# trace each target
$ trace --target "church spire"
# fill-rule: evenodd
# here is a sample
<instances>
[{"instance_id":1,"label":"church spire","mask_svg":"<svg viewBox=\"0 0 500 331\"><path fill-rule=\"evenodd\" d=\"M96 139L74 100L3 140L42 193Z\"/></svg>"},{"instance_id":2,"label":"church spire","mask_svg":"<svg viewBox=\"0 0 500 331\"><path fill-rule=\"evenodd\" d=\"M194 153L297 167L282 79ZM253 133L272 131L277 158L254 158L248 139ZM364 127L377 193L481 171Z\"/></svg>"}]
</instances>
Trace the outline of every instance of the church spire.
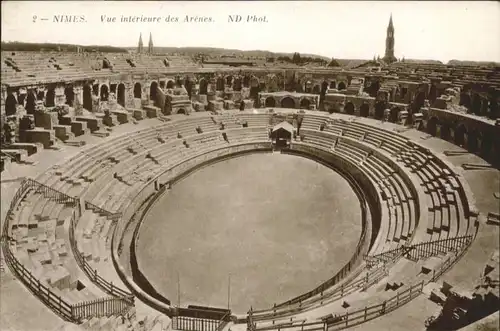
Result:
<instances>
[{"instance_id":1,"label":"church spire","mask_svg":"<svg viewBox=\"0 0 500 331\"><path fill-rule=\"evenodd\" d=\"M153 47L152 33L150 32L148 47L148 52L149 54L153 54L153 49L154 45Z\"/></svg>"},{"instance_id":2,"label":"church spire","mask_svg":"<svg viewBox=\"0 0 500 331\"><path fill-rule=\"evenodd\" d=\"M395 42L394 33L394 29L392 17L392 13L391 12L388 28L387 26L386 46L385 51L385 55L383 59L385 62L389 64L393 62L398 61L397 60L394 55L394 46Z\"/></svg>"},{"instance_id":3,"label":"church spire","mask_svg":"<svg viewBox=\"0 0 500 331\"><path fill-rule=\"evenodd\" d=\"M140 33L139 41L138 44L138 48L137 53L141 54L143 52L143 48L142 33Z\"/></svg>"}]
</instances>

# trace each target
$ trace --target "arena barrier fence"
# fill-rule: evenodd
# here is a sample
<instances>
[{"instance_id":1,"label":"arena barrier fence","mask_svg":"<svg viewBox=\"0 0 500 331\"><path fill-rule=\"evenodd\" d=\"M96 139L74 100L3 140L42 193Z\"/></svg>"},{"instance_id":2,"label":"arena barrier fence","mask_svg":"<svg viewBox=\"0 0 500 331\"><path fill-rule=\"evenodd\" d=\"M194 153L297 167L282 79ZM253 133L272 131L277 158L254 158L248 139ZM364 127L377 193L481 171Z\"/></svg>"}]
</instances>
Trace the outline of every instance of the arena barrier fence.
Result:
<instances>
[{"instance_id":1,"label":"arena barrier fence","mask_svg":"<svg viewBox=\"0 0 500 331\"><path fill-rule=\"evenodd\" d=\"M129 303L129 305L134 305L134 297L132 293L128 292L113 284L113 282L109 282L98 274L97 270L92 268L82 255L77 246L77 241L74 234L77 224L77 218L76 212L74 212L71 219L71 225L69 228L69 235L71 246L75 259L81 270L83 270L89 279L99 287L100 289L114 297L117 297Z\"/></svg>"},{"instance_id":2,"label":"arena barrier fence","mask_svg":"<svg viewBox=\"0 0 500 331\"><path fill-rule=\"evenodd\" d=\"M366 243L365 241L367 234L366 226L363 226L362 232L354 253L350 260L331 278L313 290L282 303L275 305L272 309L268 309L259 311L253 311L254 313L263 312L271 312L276 313L276 308L293 309L295 305L299 309L303 308L304 301L314 297L320 295L319 301L323 302L324 298L324 292L334 286L347 277L356 266L359 265L359 258ZM367 208L366 201L362 193L362 189L354 178L349 173L342 172L353 188L361 202L362 215L363 219L363 223L366 222ZM318 162L322 163L330 167L332 166L317 156L314 158L319 158ZM302 154L300 150L296 151L294 150L292 153Z\"/></svg>"},{"instance_id":3,"label":"arena barrier fence","mask_svg":"<svg viewBox=\"0 0 500 331\"><path fill-rule=\"evenodd\" d=\"M69 231L70 244L76 260L79 266L93 282L105 292L112 296L121 298L133 305L134 301L134 298L132 294L120 288L98 275L97 270L92 268L79 251L74 233L79 219L82 215L80 209L80 204L82 203L78 198L69 196L63 193L32 179L26 179L31 189L32 188L36 188L35 192L42 193L45 198L53 198L59 203L74 204L75 208L71 217ZM121 217L121 213L112 213L97 206L89 202L85 201L85 207L116 222Z\"/></svg>"},{"instance_id":4,"label":"arena barrier fence","mask_svg":"<svg viewBox=\"0 0 500 331\"><path fill-rule=\"evenodd\" d=\"M86 201L85 202L85 208L93 211L103 216L106 216L106 218L115 222L116 223L120 218L121 220L122 213L118 212L117 213L113 213L95 205L90 202Z\"/></svg>"},{"instance_id":5,"label":"arena barrier fence","mask_svg":"<svg viewBox=\"0 0 500 331\"><path fill-rule=\"evenodd\" d=\"M7 265L13 274L41 301L64 320L75 323L81 323L83 319L95 317L118 315L123 315L127 313L133 305L121 298L103 298L81 303L70 304L64 300L61 296L56 294L47 286L38 279L15 257L10 248L11 239L9 235L9 230L10 222L13 218L16 207L21 202L23 197L31 190L35 188L35 193L40 193L46 198L53 199L59 203L68 204L72 204L78 207L79 200L31 179L26 178L22 181L11 202L8 210L2 231L1 242L4 257Z\"/></svg>"},{"instance_id":6,"label":"arena barrier fence","mask_svg":"<svg viewBox=\"0 0 500 331\"><path fill-rule=\"evenodd\" d=\"M418 261L418 260L440 255L444 255L450 252L461 251L464 246L468 246L475 237L472 235L466 235L457 237L419 243L413 245L403 246L372 256L365 256L365 260L369 268L381 262L386 263L403 256L413 261Z\"/></svg>"},{"instance_id":7,"label":"arena barrier fence","mask_svg":"<svg viewBox=\"0 0 500 331\"><path fill-rule=\"evenodd\" d=\"M219 331L220 320L215 320L200 318L195 318L183 316L174 316L172 319L172 329L176 330L197 331Z\"/></svg>"}]
</instances>

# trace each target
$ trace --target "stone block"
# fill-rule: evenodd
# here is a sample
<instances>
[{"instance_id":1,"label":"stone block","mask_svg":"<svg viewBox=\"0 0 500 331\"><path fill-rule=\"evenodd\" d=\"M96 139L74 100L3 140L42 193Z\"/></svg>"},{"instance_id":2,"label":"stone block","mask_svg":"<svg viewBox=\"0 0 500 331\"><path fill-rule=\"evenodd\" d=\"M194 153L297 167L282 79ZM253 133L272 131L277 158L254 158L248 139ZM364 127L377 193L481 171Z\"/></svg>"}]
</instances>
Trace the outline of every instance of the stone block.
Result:
<instances>
[{"instance_id":1,"label":"stone block","mask_svg":"<svg viewBox=\"0 0 500 331\"><path fill-rule=\"evenodd\" d=\"M129 111L133 112L132 113L133 118L137 120L141 120L145 118L146 118L146 111L142 109L130 109Z\"/></svg>"},{"instance_id":2,"label":"stone block","mask_svg":"<svg viewBox=\"0 0 500 331\"><path fill-rule=\"evenodd\" d=\"M115 110L115 111L110 112L113 114L109 116L111 117L115 116L119 123L121 124L128 123L130 118L130 114L126 111Z\"/></svg>"},{"instance_id":3,"label":"stone block","mask_svg":"<svg viewBox=\"0 0 500 331\"><path fill-rule=\"evenodd\" d=\"M74 118L78 121L85 122L87 123L87 128L92 132L98 131L102 126L103 122L101 118L99 118L92 116L77 116Z\"/></svg>"},{"instance_id":4,"label":"stone block","mask_svg":"<svg viewBox=\"0 0 500 331\"><path fill-rule=\"evenodd\" d=\"M71 127L71 132L74 133L75 136L79 136L84 134L88 132L87 126L87 122L81 121L72 121L70 125Z\"/></svg>"},{"instance_id":5,"label":"stone block","mask_svg":"<svg viewBox=\"0 0 500 331\"><path fill-rule=\"evenodd\" d=\"M55 132L55 136L63 141L69 140L74 138L75 135L71 132L72 129L70 125L55 125L54 128Z\"/></svg>"},{"instance_id":6,"label":"stone block","mask_svg":"<svg viewBox=\"0 0 500 331\"><path fill-rule=\"evenodd\" d=\"M22 142L37 143L42 143L44 148L48 148L54 145L55 136L55 132L52 130L48 130L40 128L34 128L36 129L27 130L19 134L21 139L21 135L23 138Z\"/></svg>"}]
</instances>

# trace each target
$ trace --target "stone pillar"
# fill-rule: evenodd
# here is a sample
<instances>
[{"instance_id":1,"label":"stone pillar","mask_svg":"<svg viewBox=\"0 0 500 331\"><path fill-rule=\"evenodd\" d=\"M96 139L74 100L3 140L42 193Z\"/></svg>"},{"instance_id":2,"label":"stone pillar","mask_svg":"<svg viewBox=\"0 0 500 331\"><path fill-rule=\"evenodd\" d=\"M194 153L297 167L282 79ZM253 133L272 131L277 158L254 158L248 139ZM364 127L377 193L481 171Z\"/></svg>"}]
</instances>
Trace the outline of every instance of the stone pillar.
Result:
<instances>
[{"instance_id":1,"label":"stone pillar","mask_svg":"<svg viewBox=\"0 0 500 331\"><path fill-rule=\"evenodd\" d=\"M83 113L83 86L73 87L74 99L73 106L75 110L75 114L78 115L84 114Z\"/></svg>"},{"instance_id":2,"label":"stone pillar","mask_svg":"<svg viewBox=\"0 0 500 331\"><path fill-rule=\"evenodd\" d=\"M59 105L64 105L66 102L66 97L64 92L64 88L56 88L55 91L55 98L54 102L56 106Z\"/></svg>"},{"instance_id":3,"label":"stone pillar","mask_svg":"<svg viewBox=\"0 0 500 331\"><path fill-rule=\"evenodd\" d=\"M468 134L466 133L464 133L463 137L464 135L464 138L463 145L465 149L468 149Z\"/></svg>"},{"instance_id":4,"label":"stone pillar","mask_svg":"<svg viewBox=\"0 0 500 331\"><path fill-rule=\"evenodd\" d=\"M451 127L450 128L450 141L453 142L455 141L455 129Z\"/></svg>"},{"instance_id":5,"label":"stone pillar","mask_svg":"<svg viewBox=\"0 0 500 331\"><path fill-rule=\"evenodd\" d=\"M436 124L436 137L440 138L441 136L441 129L442 125L440 124Z\"/></svg>"}]
</instances>

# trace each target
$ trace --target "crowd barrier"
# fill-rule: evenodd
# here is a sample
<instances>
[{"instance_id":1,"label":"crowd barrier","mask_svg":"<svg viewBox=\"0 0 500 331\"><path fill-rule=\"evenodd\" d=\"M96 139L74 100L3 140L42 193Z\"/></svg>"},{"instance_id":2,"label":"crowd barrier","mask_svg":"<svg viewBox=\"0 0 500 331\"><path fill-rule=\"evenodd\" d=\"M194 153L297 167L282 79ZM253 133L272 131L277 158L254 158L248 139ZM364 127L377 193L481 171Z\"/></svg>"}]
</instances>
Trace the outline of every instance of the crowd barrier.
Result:
<instances>
[{"instance_id":1,"label":"crowd barrier","mask_svg":"<svg viewBox=\"0 0 500 331\"><path fill-rule=\"evenodd\" d=\"M120 298L102 298L82 303L71 304L65 301L61 296L56 294L47 286L38 279L15 257L10 248L9 226L17 206L28 192L33 189L38 193L42 193L45 198L56 200L58 203L71 204L78 210L79 200L40 183L32 179L27 178L22 181L11 202L6 215L1 238L3 254L7 265L14 275L41 301L64 320L76 323L81 323L83 319L94 317L108 316L125 314L133 305L129 302ZM72 218L72 225L76 214L74 211Z\"/></svg>"}]
</instances>

